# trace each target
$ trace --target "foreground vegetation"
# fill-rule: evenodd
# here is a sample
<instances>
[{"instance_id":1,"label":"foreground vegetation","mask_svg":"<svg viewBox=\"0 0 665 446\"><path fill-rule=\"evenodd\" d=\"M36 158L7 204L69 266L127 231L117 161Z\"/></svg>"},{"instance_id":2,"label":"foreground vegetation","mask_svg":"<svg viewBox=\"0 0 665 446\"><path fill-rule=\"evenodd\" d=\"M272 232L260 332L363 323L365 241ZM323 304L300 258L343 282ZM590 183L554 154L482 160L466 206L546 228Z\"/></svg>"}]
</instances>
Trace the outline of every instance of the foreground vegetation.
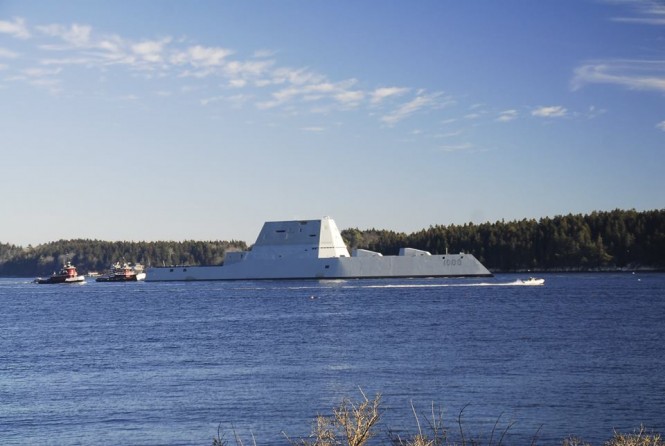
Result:
<instances>
[{"instance_id":1,"label":"foreground vegetation","mask_svg":"<svg viewBox=\"0 0 665 446\"><path fill-rule=\"evenodd\" d=\"M349 249L360 248L377 251L385 255L395 255L404 246L427 250L434 254L465 252L472 253L493 272L530 271L577 271L631 269L665 270L665 209L641 212L618 210L607 212L594 212L588 215L570 215L535 220L442 226L438 225L410 234L374 229L367 230L347 229L341 233ZM60 267L65 260L71 260L82 272L103 270L113 263L122 259L154 266L179 264L196 265L220 265L226 250L247 250L246 242L236 241L133 242L110 242L95 240L62 240L35 246L23 247L0 243L0 276L32 276L49 274Z\"/></svg>"},{"instance_id":2,"label":"foreground vegetation","mask_svg":"<svg viewBox=\"0 0 665 446\"><path fill-rule=\"evenodd\" d=\"M380 394L371 401L362 393L362 400L357 403L345 398L333 411L332 415L326 416L320 415L315 418L311 433L307 438L293 439L286 437L291 446L364 446L370 444L384 444L391 446L495 446L506 445L508 431L512 428L512 423L502 429L498 429L499 419L487 435L477 436L465 430L462 419L463 409L458 416L455 429L446 428L441 411L437 413L433 405L430 416L418 415L413 405L415 432L403 435L388 431L382 442L378 430L382 413L380 409ZM614 432L612 437L603 446L665 446L660 434L647 432L643 426L634 432L629 434ZM579 437L569 437L561 441L562 446L592 446ZM229 446L233 444L227 440L219 428L217 436L213 437L212 446ZM233 443L237 446L244 446L241 438L233 430ZM529 444L536 445L538 440L536 432ZM257 446L256 439L252 438L252 445Z\"/></svg>"}]
</instances>

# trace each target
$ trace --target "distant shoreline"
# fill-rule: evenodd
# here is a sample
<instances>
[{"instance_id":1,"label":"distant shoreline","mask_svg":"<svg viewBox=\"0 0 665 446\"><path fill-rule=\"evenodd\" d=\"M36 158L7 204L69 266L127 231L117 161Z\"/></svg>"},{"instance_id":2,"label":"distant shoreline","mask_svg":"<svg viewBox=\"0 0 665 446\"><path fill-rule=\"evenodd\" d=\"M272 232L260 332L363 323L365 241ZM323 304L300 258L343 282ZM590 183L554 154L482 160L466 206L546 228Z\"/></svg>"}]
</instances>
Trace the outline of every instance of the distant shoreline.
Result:
<instances>
[{"instance_id":1,"label":"distant shoreline","mask_svg":"<svg viewBox=\"0 0 665 446\"><path fill-rule=\"evenodd\" d=\"M661 268L655 268L642 267L638 268L613 268L591 269L585 269L567 268L543 270L514 270L506 271L490 270L494 275L509 274L522 274L531 276L541 274L573 274L596 273L604 274L619 273L625 273L658 274L665 273L665 269ZM0 275L0 279L27 279L32 280L35 276L30 276ZM313 281L321 279L292 279L299 281ZM362 278L356 278L352 280L367 280ZM388 278L384 280L396 280ZM449 279L451 278L438 278L440 279ZM247 281L253 281L248 279Z\"/></svg>"},{"instance_id":2,"label":"distant shoreline","mask_svg":"<svg viewBox=\"0 0 665 446\"><path fill-rule=\"evenodd\" d=\"M649 267L641 267L629 268L625 267L621 268L578 268L570 267L568 268L538 269L528 270L530 269L510 270L496 270L490 269L493 274L510 274L514 273L519 274L540 274L563 273L630 273L634 272L645 273L661 273L665 272L665 268Z\"/></svg>"}]
</instances>

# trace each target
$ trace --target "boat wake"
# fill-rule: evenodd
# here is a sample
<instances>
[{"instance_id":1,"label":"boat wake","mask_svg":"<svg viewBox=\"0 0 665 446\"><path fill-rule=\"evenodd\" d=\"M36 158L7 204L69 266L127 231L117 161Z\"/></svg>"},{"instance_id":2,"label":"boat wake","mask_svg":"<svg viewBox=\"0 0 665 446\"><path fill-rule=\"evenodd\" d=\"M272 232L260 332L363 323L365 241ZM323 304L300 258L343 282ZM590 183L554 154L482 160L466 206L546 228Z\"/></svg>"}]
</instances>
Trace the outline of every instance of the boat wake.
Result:
<instances>
[{"instance_id":1,"label":"boat wake","mask_svg":"<svg viewBox=\"0 0 665 446\"><path fill-rule=\"evenodd\" d=\"M320 289L328 286L340 289L384 289L417 288L446 288L469 287L503 287L526 286L544 285L544 279L528 279L526 280L519 279L509 282L487 282L465 283L430 283L408 284L351 284L345 280L337 282L329 281L322 282L318 285L304 286L291 286L286 288L293 290ZM262 287L256 288L252 287L251 289L267 289Z\"/></svg>"},{"instance_id":2,"label":"boat wake","mask_svg":"<svg viewBox=\"0 0 665 446\"><path fill-rule=\"evenodd\" d=\"M544 279L528 278L530 279L519 279L509 282L490 282L458 283L441 283L377 284L358 284L348 280L323 280L315 284L307 285L287 286L286 289L293 290L319 290L328 288L343 289L391 289L424 288L449 288L472 287L500 287L533 286L540 286L544 285ZM274 287L268 286L242 286L237 289L250 290L262 290L271 289Z\"/></svg>"},{"instance_id":3,"label":"boat wake","mask_svg":"<svg viewBox=\"0 0 665 446\"><path fill-rule=\"evenodd\" d=\"M449 284L398 284L376 285L359 286L356 288L436 288L459 287L486 287L509 286L526 286L543 285L544 281L540 283L531 283L528 281L518 279L512 282L492 282Z\"/></svg>"}]
</instances>

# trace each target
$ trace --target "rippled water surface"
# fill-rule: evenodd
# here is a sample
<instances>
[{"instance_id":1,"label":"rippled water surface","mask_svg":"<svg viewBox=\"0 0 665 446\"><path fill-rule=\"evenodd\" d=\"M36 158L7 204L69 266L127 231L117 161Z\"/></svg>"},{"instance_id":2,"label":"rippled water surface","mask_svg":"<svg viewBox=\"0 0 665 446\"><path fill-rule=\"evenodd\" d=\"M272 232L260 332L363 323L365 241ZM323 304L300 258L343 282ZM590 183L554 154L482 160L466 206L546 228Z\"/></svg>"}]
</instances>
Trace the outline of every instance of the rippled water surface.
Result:
<instances>
[{"instance_id":1,"label":"rippled water surface","mask_svg":"<svg viewBox=\"0 0 665 446\"><path fill-rule=\"evenodd\" d=\"M514 275L500 275L492 279L370 280L307 282L87 283L83 285L35 285L24 279L0 279L0 444L187 444L210 445L220 423L230 440L232 428L250 445L254 436L258 445L289 444L282 431L294 439L308 435L314 415L327 413L344 397L360 399L359 387L370 397L380 391L385 411L378 438L384 441L386 429L413 432L417 429L411 407L429 414L432 403L443 409L444 421L454 434L461 409L465 431L487 440L498 418L498 430L509 428L504 444L529 444L537 433L537 444L560 444L564 437L574 433L597 445L611 436L613 429L631 431L641 425L665 433L665 274L546 274L544 287L516 286Z\"/></svg>"}]
</instances>

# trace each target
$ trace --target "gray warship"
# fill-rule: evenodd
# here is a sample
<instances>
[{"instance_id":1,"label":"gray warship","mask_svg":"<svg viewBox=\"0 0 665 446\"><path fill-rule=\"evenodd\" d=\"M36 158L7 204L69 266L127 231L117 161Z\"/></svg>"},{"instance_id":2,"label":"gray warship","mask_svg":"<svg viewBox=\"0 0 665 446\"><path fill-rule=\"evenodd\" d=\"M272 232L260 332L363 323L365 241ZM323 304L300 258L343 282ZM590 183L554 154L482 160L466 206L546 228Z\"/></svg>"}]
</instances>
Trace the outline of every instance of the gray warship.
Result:
<instances>
[{"instance_id":1,"label":"gray warship","mask_svg":"<svg viewBox=\"0 0 665 446\"><path fill-rule=\"evenodd\" d=\"M204 281L245 280L314 279L405 278L442 277L491 277L492 273L471 254L467 253L433 255L429 252L412 248L401 248L398 255L390 256L367 250L355 249L350 255L335 221L328 216L321 219L266 222L251 250L247 251L226 252L222 266L176 266L152 267L147 270L145 281Z\"/></svg>"}]
</instances>

